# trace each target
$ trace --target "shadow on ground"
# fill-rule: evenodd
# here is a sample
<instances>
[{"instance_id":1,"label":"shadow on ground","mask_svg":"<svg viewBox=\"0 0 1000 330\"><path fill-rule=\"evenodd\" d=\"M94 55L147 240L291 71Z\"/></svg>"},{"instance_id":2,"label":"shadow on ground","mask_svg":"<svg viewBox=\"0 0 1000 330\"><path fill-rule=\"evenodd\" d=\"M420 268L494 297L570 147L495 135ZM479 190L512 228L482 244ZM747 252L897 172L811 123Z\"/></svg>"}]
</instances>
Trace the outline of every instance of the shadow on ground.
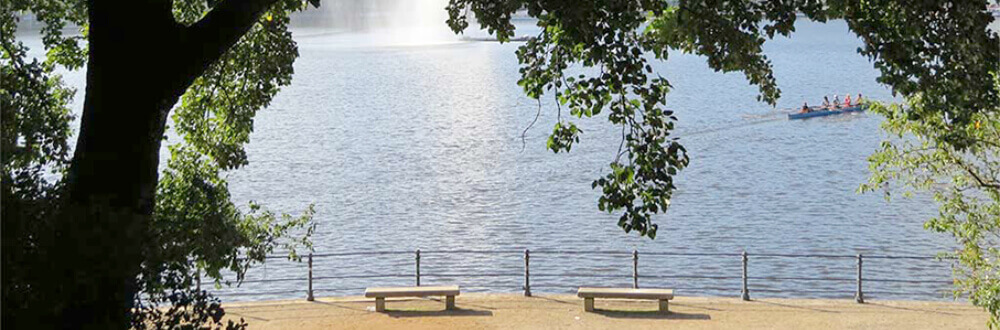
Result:
<instances>
[{"instance_id":1,"label":"shadow on ground","mask_svg":"<svg viewBox=\"0 0 1000 330\"><path fill-rule=\"evenodd\" d=\"M884 308L900 310L919 312L928 313L933 313L943 315L956 316L961 314L944 311L938 310L919 308L909 308L891 305L882 303L874 302L866 302L865 305L872 306L876 306Z\"/></svg>"},{"instance_id":2,"label":"shadow on ground","mask_svg":"<svg viewBox=\"0 0 1000 330\"><path fill-rule=\"evenodd\" d=\"M533 299L542 300L555 303L574 305L578 305L580 301L569 301L561 299L556 299L548 297L542 296L531 296L526 299Z\"/></svg>"},{"instance_id":3,"label":"shadow on ground","mask_svg":"<svg viewBox=\"0 0 1000 330\"><path fill-rule=\"evenodd\" d=\"M348 310L361 311L366 311L366 309L364 308L352 306L350 304L342 303L330 302L318 301L319 300L311 302L312 304L316 304L339 308Z\"/></svg>"},{"instance_id":4,"label":"shadow on ground","mask_svg":"<svg viewBox=\"0 0 1000 330\"><path fill-rule=\"evenodd\" d=\"M818 308L806 306L801 306L775 302L773 301L766 301L754 300L751 302L767 305L804 310L823 313L833 313L838 314L843 312L838 311Z\"/></svg>"},{"instance_id":5,"label":"shadow on ground","mask_svg":"<svg viewBox=\"0 0 1000 330\"><path fill-rule=\"evenodd\" d=\"M667 319L690 320L710 320L711 316L707 314L697 313L685 313L669 312L665 313L657 311L623 311L611 310L595 309L593 313L613 318L651 319Z\"/></svg>"},{"instance_id":6,"label":"shadow on ground","mask_svg":"<svg viewBox=\"0 0 1000 330\"><path fill-rule=\"evenodd\" d=\"M394 310L386 309L385 314L391 317L397 318L408 317L429 317L442 316L446 317L463 316L493 316L493 312L486 310L460 309L461 308L453 310L439 310L435 311L419 310Z\"/></svg>"}]
</instances>

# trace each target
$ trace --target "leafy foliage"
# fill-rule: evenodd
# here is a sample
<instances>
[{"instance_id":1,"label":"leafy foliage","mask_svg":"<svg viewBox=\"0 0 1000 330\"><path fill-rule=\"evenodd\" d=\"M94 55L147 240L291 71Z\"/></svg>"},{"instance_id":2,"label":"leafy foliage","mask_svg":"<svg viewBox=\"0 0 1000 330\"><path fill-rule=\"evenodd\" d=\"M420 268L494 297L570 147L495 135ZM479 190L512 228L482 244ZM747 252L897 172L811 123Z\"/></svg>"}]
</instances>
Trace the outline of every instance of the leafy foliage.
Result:
<instances>
[{"instance_id":1,"label":"leafy foliage","mask_svg":"<svg viewBox=\"0 0 1000 330\"><path fill-rule=\"evenodd\" d=\"M526 8L528 15L536 18L541 31L518 49L517 54L521 66L519 82L527 96L538 99L546 93L552 93L558 107L558 119L546 146L554 152L569 151L582 133L575 124L562 118L562 106L568 107L569 114L577 118L590 118L606 110L608 120L621 128L622 142L607 175L594 181L592 187L601 188L602 194L598 201L599 209L611 212L622 212L617 224L627 232L634 230L641 236L655 238L658 226L652 221L653 215L667 210L675 188L673 176L690 164L687 151L671 133L675 127L676 118L671 110L666 110L666 96L672 86L667 79L653 72L648 54L660 60L668 60L671 50L703 55L712 69L723 72L742 71L749 82L760 87L758 99L773 104L780 94L771 70L771 63L762 52L763 43L777 34L786 36L793 31L797 12L804 12L814 19L825 20L829 12L822 1L680 1L675 6L663 1L559 1L529 0L515 1L451 0L448 7L450 27L458 33L469 27L469 12L487 30L503 42L515 33L509 17L518 9ZM587 74L571 75L566 72L580 67Z\"/></svg>"},{"instance_id":2,"label":"leafy foliage","mask_svg":"<svg viewBox=\"0 0 1000 330\"><path fill-rule=\"evenodd\" d=\"M292 64L299 54L287 26L290 11L306 8L303 2L285 1L276 4L228 51L187 89L173 115L176 131L184 138L184 142L170 146L171 157L160 179L153 227L161 231L157 236L170 238L153 263L147 263L145 275L155 278L169 265L168 272L183 269L189 283L193 271L203 271L218 284L224 281L227 285L233 283L223 277L223 269L235 274L235 283L241 282L246 271L255 263L263 262L266 255L279 246L293 259L298 260L297 247L311 248L310 237L315 227L309 224L314 212L311 205L298 219L285 214L279 217L253 202L248 205L249 213L243 214L231 203L226 181L221 178L222 171L237 169L248 164L244 148L253 129L253 119L257 111L267 106L282 86L290 84L293 71ZM174 1L174 16L181 24L192 24L210 9L210 1ZM287 237L293 231L301 234L300 238L289 241ZM182 237L188 241L178 245L175 237Z\"/></svg>"},{"instance_id":3,"label":"leafy foliage","mask_svg":"<svg viewBox=\"0 0 1000 330\"><path fill-rule=\"evenodd\" d=\"M904 104L875 104L871 110L886 117L881 128L890 136L869 159L872 175L860 191L883 190L888 199L892 190L902 190L904 196L917 192L928 192L939 205L939 214L925 223L927 229L952 235L957 241L957 249L949 253L960 263L955 270L956 296L966 296L974 304L987 310L991 316L988 326L1000 329L1000 261L998 257L1000 222L1000 124L996 115L1000 112L1000 35L986 27L994 19L984 11L987 1L881 1L850 3L844 10L850 27L862 37L866 46L858 52L871 58L882 74L879 79L905 98Z\"/></svg>"},{"instance_id":4,"label":"leafy foliage","mask_svg":"<svg viewBox=\"0 0 1000 330\"><path fill-rule=\"evenodd\" d=\"M220 301L206 292L193 289L183 289L176 285L172 287L173 292L166 295L158 295L148 299L150 304L144 304L140 301L138 308L141 312L135 314L131 321L132 329L225 329L229 330L246 329L248 325L242 317L239 321L230 320L222 321L225 314Z\"/></svg>"},{"instance_id":5,"label":"leafy foliage","mask_svg":"<svg viewBox=\"0 0 1000 330\"><path fill-rule=\"evenodd\" d=\"M159 182L157 204L152 226L155 240L146 255L143 274L146 286L145 294L160 293L175 287L159 285L166 282L163 276L174 273L187 274L182 283L184 287L193 286L195 272L203 272L218 283L229 284L242 281L246 271L255 263L263 262L266 256L278 248L289 252L291 258L298 260L297 248L311 249L310 237L315 226L309 225L314 212L311 205L302 216L294 218L286 214L279 217L251 201L248 207L249 211L245 214L236 208L230 200L227 183L219 177L219 168L206 157L175 145L171 149L173 156ZM223 271L234 273L235 279L224 279ZM296 230L302 235L297 238L288 238L292 230Z\"/></svg>"},{"instance_id":6,"label":"leafy foliage","mask_svg":"<svg viewBox=\"0 0 1000 330\"><path fill-rule=\"evenodd\" d=\"M47 29L47 36L42 40L53 55L44 61L27 58L28 48L15 38L20 12L27 10L44 11L59 9L53 15L40 15L39 19L58 22L80 20L79 12L55 4L26 1L5 1L0 4L0 100L0 157L3 169L0 175L0 207L2 226L2 285L4 323L10 324L7 316L28 309L39 277L43 277L45 264L38 259L46 254L46 238L39 234L51 231L52 219L58 212L59 181L51 178L64 172L68 164L68 139L71 134L68 124L73 119L68 105L76 91L63 85L61 78L55 72L56 66L79 67L75 57L68 55L72 38L63 37L59 28ZM18 268L25 271L10 271Z\"/></svg>"},{"instance_id":7,"label":"leafy foliage","mask_svg":"<svg viewBox=\"0 0 1000 330\"><path fill-rule=\"evenodd\" d=\"M248 143L255 113L268 105L280 88L291 82L293 60L299 55L287 27L290 11L304 9L306 2L290 0L277 3L216 63L188 89L173 118L183 142L170 146L171 157L158 182L156 203L147 244L143 246L143 261L132 326L139 328L205 327L216 328L244 328L245 322L221 322L224 311L216 298L193 286L202 272L218 286L240 284L247 270L276 250L288 251L290 258L298 260L298 249L311 249L313 207L309 206L301 216L277 215L252 201L243 212L232 203L223 173L248 164L243 146ZM0 91L0 106L3 110L3 293L4 319L22 309L38 309L44 302L33 300L43 289L48 252L52 245L53 218L74 210L61 209L62 181L68 162L71 111L67 107L74 94L54 73L57 67L73 70L84 66L88 54L83 40L87 32L86 4L81 1L4 1L2 7L3 82ZM45 61L26 61L27 48L17 41L17 21L23 12L32 12L43 25L41 32L47 52ZM174 1L174 16L181 24L192 24L209 12L216 1ZM81 35L64 35L63 29L69 25L79 26Z\"/></svg>"},{"instance_id":8,"label":"leafy foliage","mask_svg":"<svg viewBox=\"0 0 1000 330\"><path fill-rule=\"evenodd\" d=\"M1000 328L1000 270L1000 171L1000 120L996 115L1000 110L1000 104L969 114L969 123L961 124L947 121L941 116L929 116L919 120L908 119L911 112L927 111L928 102L920 94L907 98L905 105L874 104L871 111L884 115L886 119L881 128L891 136L869 160L872 172L869 182L861 187L862 191L882 190L889 199L893 187L899 186L905 196L920 191L928 191L939 205L939 214L925 223L925 228L952 235L958 241L958 248L947 255L957 258L959 265L955 270L957 290L955 296L967 296L973 304L984 307L991 314L990 327ZM962 144L940 142L960 135ZM995 80L993 91L1000 91L1000 80Z\"/></svg>"},{"instance_id":9,"label":"leafy foliage","mask_svg":"<svg viewBox=\"0 0 1000 330\"><path fill-rule=\"evenodd\" d=\"M61 65L71 69L78 68L82 65L76 42L79 38L63 36L61 30L65 21L80 22L82 13L52 4L27 1L5 1L0 7L0 35L0 44L3 50L0 71L3 83L0 87L0 104L3 132L2 140L3 180L4 192L21 201L42 198L54 187L54 182L45 178L46 173L57 174L64 170L68 162L69 149L67 140L71 133L67 123L73 119L68 105L76 91L64 85L60 76L54 73L56 66ZM53 23L45 25L43 42L50 54L44 62L34 59L26 59L28 48L15 38L20 12L27 10L51 13L39 15L39 20Z\"/></svg>"},{"instance_id":10,"label":"leafy foliage","mask_svg":"<svg viewBox=\"0 0 1000 330\"><path fill-rule=\"evenodd\" d=\"M994 20L985 10L988 1L912 1L882 1L846 2L844 14L851 29L863 39L866 46L858 51L870 58L882 73L879 82L889 85L896 92L907 97L919 95L921 107L910 107L905 110L906 119L916 121L924 120L935 121L927 117L948 117L956 126L971 123L976 112L993 110L1000 96L994 88L990 72L996 70L1000 57L997 34L987 32L987 25ZM960 148L974 141L964 141L962 134L941 134L939 138Z\"/></svg>"},{"instance_id":11,"label":"leafy foliage","mask_svg":"<svg viewBox=\"0 0 1000 330\"><path fill-rule=\"evenodd\" d=\"M175 129L185 138L185 142L198 152L211 157L222 170L236 169L247 164L246 154L243 145L249 142L250 134L253 130L253 119L257 111L267 106L282 86L290 84L293 71L292 63L298 56L297 48L287 27L289 19L287 10L278 9L264 14L262 19L231 49L190 87L182 99L182 103L174 112ZM196 19L192 14L207 5L204 1L178 2L174 5L185 10L175 10L175 15L183 22Z\"/></svg>"}]
</instances>

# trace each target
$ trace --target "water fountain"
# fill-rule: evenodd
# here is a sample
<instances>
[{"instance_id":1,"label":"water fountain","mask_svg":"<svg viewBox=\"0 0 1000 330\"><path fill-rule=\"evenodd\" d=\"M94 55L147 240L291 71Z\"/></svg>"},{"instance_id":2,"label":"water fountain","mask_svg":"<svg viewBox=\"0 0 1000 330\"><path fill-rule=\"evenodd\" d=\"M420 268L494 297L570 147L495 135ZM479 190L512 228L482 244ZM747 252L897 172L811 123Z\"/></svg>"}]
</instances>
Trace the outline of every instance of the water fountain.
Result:
<instances>
[{"instance_id":1,"label":"water fountain","mask_svg":"<svg viewBox=\"0 0 1000 330\"><path fill-rule=\"evenodd\" d=\"M325 0L319 8L314 8L295 14L292 19L293 27L301 32L300 36L328 35L333 34L347 35L353 42L371 46L405 46L437 44L455 42L461 40L447 26L445 22L448 17L445 7L448 0Z\"/></svg>"}]
</instances>

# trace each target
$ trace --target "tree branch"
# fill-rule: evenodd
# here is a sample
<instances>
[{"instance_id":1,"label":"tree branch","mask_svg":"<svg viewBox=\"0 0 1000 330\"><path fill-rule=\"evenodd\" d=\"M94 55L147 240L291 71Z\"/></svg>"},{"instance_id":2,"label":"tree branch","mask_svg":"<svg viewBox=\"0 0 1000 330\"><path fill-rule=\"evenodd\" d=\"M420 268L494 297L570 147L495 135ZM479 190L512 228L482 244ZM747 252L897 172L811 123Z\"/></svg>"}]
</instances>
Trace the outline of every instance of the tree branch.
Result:
<instances>
[{"instance_id":1,"label":"tree branch","mask_svg":"<svg viewBox=\"0 0 1000 330\"><path fill-rule=\"evenodd\" d=\"M976 180L979 185L984 188L996 189L1000 189L1000 184L993 182L987 181L983 179L978 175L974 169L973 169L967 164L963 162L952 157L954 162Z\"/></svg>"},{"instance_id":2,"label":"tree branch","mask_svg":"<svg viewBox=\"0 0 1000 330\"><path fill-rule=\"evenodd\" d=\"M216 6L202 19L185 30L185 40L187 44L183 45L193 56L191 66L196 76L206 70L208 66L214 63L234 45L242 36L246 34L264 12L278 0L225 0Z\"/></svg>"}]
</instances>

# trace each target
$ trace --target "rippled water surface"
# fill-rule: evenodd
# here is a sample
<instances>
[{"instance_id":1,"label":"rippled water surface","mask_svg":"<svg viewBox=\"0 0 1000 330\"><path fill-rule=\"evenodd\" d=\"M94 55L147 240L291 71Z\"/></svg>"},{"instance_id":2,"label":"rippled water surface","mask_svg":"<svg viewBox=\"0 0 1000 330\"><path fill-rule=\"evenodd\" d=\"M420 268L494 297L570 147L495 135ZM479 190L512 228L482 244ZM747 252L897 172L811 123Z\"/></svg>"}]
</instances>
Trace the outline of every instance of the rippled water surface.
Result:
<instances>
[{"instance_id":1,"label":"rippled water surface","mask_svg":"<svg viewBox=\"0 0 1000 330\"><path fill-rule=\"evenodd\" d=\"M679 188L668 213L656 218L661 227L656 241L625 233L615 225L618 216L598 211L591 181L603 175L618 146L619 133L602 118L575 120L585 130L580 143L568 154L553 154L545 149L545 139L555 120L556 109L550 100L543 101L541 118L522 140L521 135L538 110L537 104L524 96L517 84L516 43L460 42L413 45L380 44L363 34L326 34L307 31L298 38L301 53L293 84L279 95L270 110L261 113L249 148L251 165L230 176L236 200L258 200L278 210L295 212L314 202L317 208L316 253L425 250L421 262L422 284L457 283L475 290L520 291L524 264L519 249L537 250L532 259L534 292L561 292L575 285L632 285L631 250L639 249L642 286L675 286L680 294L737 295L740 289L740 251L751 251L750 277L805 278L794 280L751 280L754 296L804 296L849 297L854 293L855 259L755 258L753 253L826 254L933 255L949 246L950 238L923 230L922 222L936 211L925 199L885 201L879 194L861 195L854 192L868 174L866 158L879 144L878 117L865 114L794 121L756 101L756 90L739 74L718 74L707 68L702 58L678 54L655 68L676 86L667 103L679 116L677 133L691 154L691 166L677 177ZM799 106L804 100L816 104L823 94L863 93L873 99L892 100L890 92L875 82L877 71L855 51L861 45L841 21L829 24L801 23L792 38L775 40L766 47L783 93L779 108ZM316 289L347 289L317 294L356 294L367 285L413 285L414 255L407 254L327 257L314 259L316 276L336 277L316 281ZM870 283L867 289L897 298L943 298L951 272L946 262L874 259L866 262L866 278L943 280L935 284ZM305 276L305 267L275 260L266 269L268 279ZM241 291L303 289L305 282L246 283ZM620 255L547 255L543 251L621 251ZM732 256L642 256L643 252L726 253ZM450 250L502 250L510 253L434 254ZM480 274L475 277L433 277L426 274ZM341 278L367 275L399 275L379 278ZM809 278L835 278L841 281L814 281ZM302 291L277 296L301 297Z\"/></svg>"},{"instance_id":2,"label":"rippled water surface","mask_svg":"<svg viewBox=\"0 0 1000 330\"><path fill-rule=\"evenodd\" d=\"M555 154L545 149L545 139L556 119L555 105L546 97L538 123L521 136L539 109L518 87L517 43L465 42L453 37L424 42L380 42L375 33L345 33L303 28L295 31L301 54L293 81L257 119L249 150L250 165L229 175L234 200L240 204L254 199L277 211L298 213L311 203L316 204L316 254L402 250L399 254L330 256L314 259L317 295L359 295L366 286L413 285L414 249L424 249L421 261L422 285L456 283L473 291L517 292L523 283L523 248L531 249L532 284L534 292L564 292L577 285L632 285L632 249L639 250L640 287L674 286L680 295L739 295L740 251L750 251L750 289L756 297L851 297L855 289L856 259L759 257L754 254L893 255L933 255L951 247L951 238L924 230L921 224L937 210L927 199L895 199L888 204L880 194L859 195L854 191L868 176L866 157L878 147L880 118L866 113L795 121L786 121L784 113L756 101L757 90L739 74L714 73L699 57L675 53L668 63L655 62L656 71L674 83L667 105L678 114L677 134L690 153L692 165L677 176L678 191L667 214L655 217L660 229L655 241L625 233L616 226L617 215L598 211L591 181L605 174L619 143L618 131L603 118L575 119L585 133L569 154ZM783 93L778 109L818 103L823 95L864 93L869 99L892 100L890 91L876 83L877 70L855 51L861 45L842 21L826 24L800 22L793 37L774 40L765 46ZM936 283L866 282L869 298L946 299L951 271L947 262L903 259L865 259L865 278L896 280L932 280ZM242 288L222 291L226 300L304 297L306 265L276 259L255 270ZM620 254L555 254L550 252L616 251ZM693 256L667 255L663 253L726 254Z\"/></svg>"}]
</instances>

